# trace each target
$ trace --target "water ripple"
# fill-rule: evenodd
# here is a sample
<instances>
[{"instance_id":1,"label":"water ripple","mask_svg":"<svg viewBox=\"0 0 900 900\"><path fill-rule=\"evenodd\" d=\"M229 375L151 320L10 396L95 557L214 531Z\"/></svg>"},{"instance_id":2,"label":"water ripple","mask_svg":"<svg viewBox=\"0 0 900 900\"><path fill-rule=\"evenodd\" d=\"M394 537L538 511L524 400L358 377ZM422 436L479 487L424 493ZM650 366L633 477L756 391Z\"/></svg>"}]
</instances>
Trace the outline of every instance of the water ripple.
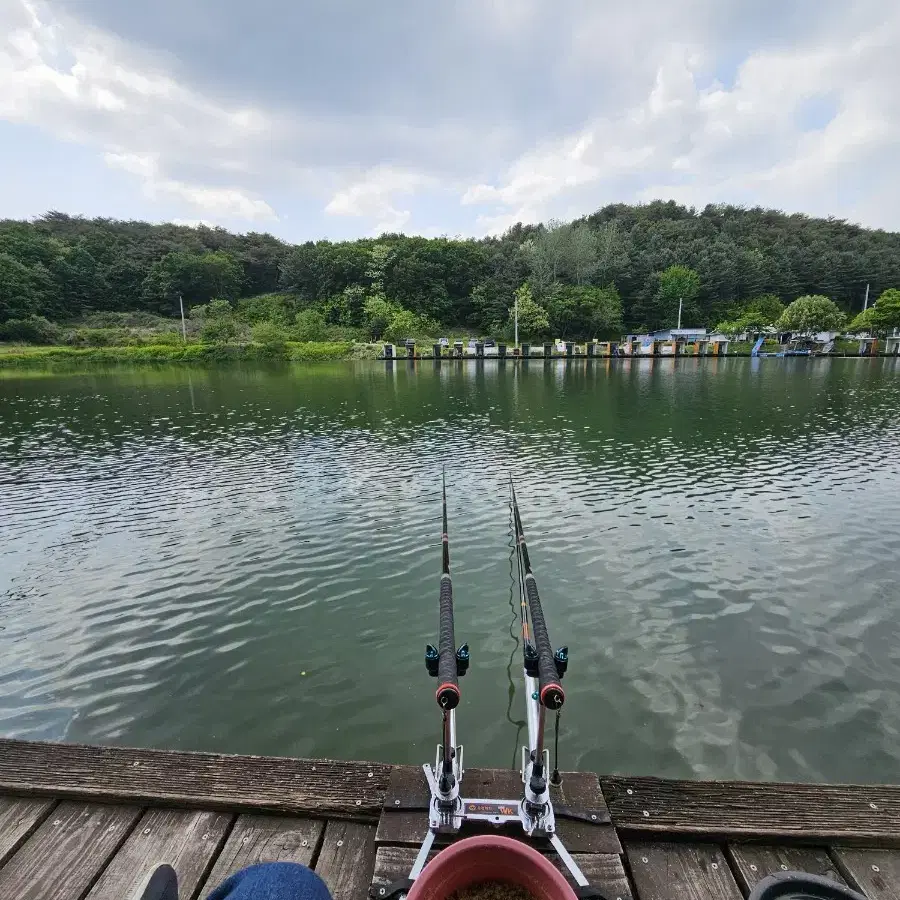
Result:
<instances>
[{"instance_id":1,"label":"water ripple","mask_svg":"<svg viewBox=\"0 0 900 900\"><path fill-rule=\"evenodd\" d=\"M528 366L324 366L283 371L160 371L0 380L0 733L20 736L238 752L320 755L417 763L432 756L438 723L421 651L435 636L441 469L446 464L458 637L473 647L459 723L470 763L509 765L522 735L515 601L511 601L507 478L513 472L552 634L572 649L561 766L710 777L895 781L900 711L899 613L893 600L900 577L900 373L896 361L623 361Z\"/></svg>"}]
</instances>

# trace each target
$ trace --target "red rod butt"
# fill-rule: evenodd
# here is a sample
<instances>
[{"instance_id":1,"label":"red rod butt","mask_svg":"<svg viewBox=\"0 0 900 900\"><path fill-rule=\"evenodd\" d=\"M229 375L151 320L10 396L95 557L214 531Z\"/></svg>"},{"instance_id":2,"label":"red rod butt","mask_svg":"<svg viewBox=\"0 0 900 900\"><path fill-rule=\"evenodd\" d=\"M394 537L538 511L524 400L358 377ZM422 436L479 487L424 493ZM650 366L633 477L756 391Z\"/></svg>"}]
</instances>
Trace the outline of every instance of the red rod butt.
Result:
<instances>
[{"instance_id":1,"label":"red rod butt","mask_svg":"<svg viewBox=\"0 0 900 900\"><path fill-rule=\"evenodd\" d=\"M436 699L439 706L443 709L447 710L454 709L459 703L461 694L457 685L450 683L446 683L439 686L436 692Z\"/></svg>"},{"instance_id":2,"label":"red rod butt","mask_svg":"<svg viewBox=\"0 0 900 900\"><path fill-rule=\"evenodd\" d=\"M541 689L540 694L540 700L543 706L549 709L556 710L560 709L563 705L565 700L565 694L560 684L548 684Z\"/></svg>"}]
</instances>

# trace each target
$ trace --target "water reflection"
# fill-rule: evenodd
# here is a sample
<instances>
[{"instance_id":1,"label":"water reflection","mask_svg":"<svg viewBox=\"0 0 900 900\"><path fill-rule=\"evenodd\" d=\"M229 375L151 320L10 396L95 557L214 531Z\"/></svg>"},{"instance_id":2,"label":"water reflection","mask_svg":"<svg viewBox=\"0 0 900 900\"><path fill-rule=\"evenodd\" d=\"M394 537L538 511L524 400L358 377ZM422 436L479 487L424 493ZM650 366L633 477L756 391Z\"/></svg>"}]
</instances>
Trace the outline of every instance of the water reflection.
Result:
<instances>
[{"instance_id":1,"label":"water reflection","mask_svg":"<svg viewBox=\"0 0 900 900\"><path fill-rule=\"evenodd\" d=\"M507 479L514 472L554 641L572 646L564 747L565 766L674 775L852 780L895 779L900 718L896 594L900 565L899 373L896 361L727 360L721 359L448 364L324 366L286 370L152 370L0 380L0 730L8 735L229 751L358 757L413 763L431 757L438 724L421 650L436 634L440 467L446 462L459 636L473 647L459 724L470 763L506 765L521 739L518 630L511 606Z\"/></svg>"}]
</instances>

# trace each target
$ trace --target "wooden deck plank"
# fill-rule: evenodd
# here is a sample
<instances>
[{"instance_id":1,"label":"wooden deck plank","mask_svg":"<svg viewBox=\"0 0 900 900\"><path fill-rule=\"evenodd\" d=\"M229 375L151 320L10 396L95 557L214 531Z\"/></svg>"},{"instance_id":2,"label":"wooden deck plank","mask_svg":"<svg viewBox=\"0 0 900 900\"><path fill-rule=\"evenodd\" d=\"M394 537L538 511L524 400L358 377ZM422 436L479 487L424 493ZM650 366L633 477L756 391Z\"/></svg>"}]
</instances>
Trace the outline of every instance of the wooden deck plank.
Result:
<instances>
[{"instance_id":1,"label":"wooden deck plank","mask_svg":"<svg viewBox=\"0 0 900 900\"><path fill-rule=\"evenodd\" d=\"M27 837L35 830L54 807L55 801L48 799L44 800L9 797L0 797L0 867L4 864Z\"/></svg>"},{"instance_id":2,"label":"wooden deck plank","mask_svg":"<svg viewBox=\"0 0 900 900\"><path fill-rule=\"evenodd\" d=\"M619 854L582 854L572 854L574 860L592 885L597 888L610 900L632 900L632 892ZM390 884L397 880L407 877L417 854L417 847L383 845L377 847L371 894L377 900L377 890ZM574 886L574 883L555 854L548 854L548 858L553 862ZM439 851L432 851L428 859L429 863Z\"/></svg>"},{"instance_id":3,"label":"wooden deck plank","mask_svg":"<svg viewBox=\"0 0 900 900\"><path fill-rule=\"evenodd\" d=\"M325 827L323 820L284 817L245 815L239 816L224 847L218 857L200 895L203 900L222 882L242 868L264 862L296 862L310 867Z\"/></svg>"},{"instance_id":4,"label":"wooden deck plank","mask_svg":"<svg viewBox=\"0 0 900 900\"><path fill-rule=\"evenodd\" d=\"M608 821L608 812L597 777L589 773L563 773L561 786L551 788L551 797L555 805L577 807L598 815L598 824L557 817L557 832L570 852L603 853L621 853L621 847L614 829ZM376 836L376 844L419 845L427 829L427 811L430 798L426 780L420 767L396 767L391 774L385 796L385 808L379 820ZM462 784L462 795L472 798L517 799L522 796L523 786L518 771L474 768L466 770ZM439 843L448 843L453 838L439 836Z\"/></svg>"},{"instance_id":5,"label":"wooden deck plank","mask_svg":"<svg viewBox=\"0 0 900 900\"><path fill-rule=\"evenodd\" d=\"M614 825L627 833L660 832L702 836L705 840L757 837L768 838L790 838L820 845L834 841L873 846L900 846L900 785L826 785L775 783L677 781L645 777L603 777L601 782Z\"/></svg>"},{"instance_id":6,"label":"wooden deck plank","mask_svg":"<svg viewBox=\"0 0 900 900\"><path fill-rule=\"evenodd\" d=\"M900 900L900 852L887 850L868 850L834 847L830 852L840 872L851 887L866 894L872 900Z\"/></svg>"},{"instance_id":7,"label":"wooden deck plank","mask_svg":"<svg viewBox=\"0 0 900 900\"><path fill-rule=\"evenodd\" d=\"M120 802L157 803L194 808L276 812L286 814L311 813L333 817L374 817L380 812L391 766L323 760L308 760L75 745L0 739L0 792Z\"/></svg>"},{"instance_id":8,"label":"wooden deck plank","mask_svg":"<svg viewBox=\"0 0 900 900\"><path fill-rule=\"evenodd\" d=\"M719 847L714 844L698 844L663 842L655 843L626 843L626 852L635 889L640 900L743 900L741 892Z\"/></svg>"},{"instance_id":9,"label":"wooden deck plank","mask_svg":"<svg viewBox=\"0 0 900 900\"><path fill-rule=\"evenodd\" d=\"M825 848L747 844L730 844L725 850L739 885L746 896L758 882L768 875L786 871L801 871L829 878L840 883L845 882Z\"/></svg>"},{"instance_id":10,"label":"wooden deck plank","mask_svg":"<svg viewBox=\"0 0 900 900\"><path fill-rule=\"evenodd\" d=\"M384 845L377 847L373 872L370 895L377 898L377 890L408 876L418 851L417 847ZM437 854L439 850L432 850L428 858L429 863Z\"/></svg>"},{"instance_id":11,"label":"wooden deck plank","mask_svg":"<svg viewBox=\"0 0 900 900\"><path fill-rule=\"evenodd\" d=\"M140 807L62 802L0 871L0 897L18 900L80 900L91 886L129 834L141 814Z\"/></svg>"},{"instance_id":12,"label":"wooden deck plank","mask_svg":"<svg viewBox=\"0 0 900 900\"><path fill-rule=\"evenodd\" d=\"M620 854L622 850L618 837L610 822L600 825L557 817L557 832L568 850L574 852ZM609 818L609 813L606 802L603 796L598 777L592 773L562 773L562 783L557 787L551 785L551 798L555 806L563 806L587 810L595 810L599 818Z\"/></svg>"},{"instance_id":13,"label":"wooden deck plank","mask_svg":"<svg viewBox=\"0 0 900 900\"><path fill-rule=\"evenodd\" d=\"M158 864L165 863L172 865L178 875L180 895L185 898L193 897L224 839L233 817L222 812L165 809L150 809L143 816L134 830L104 871L98 882L88 895L88 900L117 900L131 896L148 872Z\"/></svg>"},{"instance_id":14,"label":"wooden deck plank","mask_svg":"<svg viewBox=\"0 0 900 900\"><path fill-rule=\"evenodd\" d=\"M374 826L351 822L329 821L326 827L315 869L327 886L334 900L362 900L366 895L372 880L375 860Z\"/></svg>"},{"instance_id":15,"label":"wooden deck plank","mask_svg":"<svg viewBox=\"0 0 900 900\"><path fill-rule=\"evenodd\" d=\"M591 885L599 890L610 900L631 900L632 892L619 854L595 854L573 853L572 857ZM549 856L574 887L575 883L554 853Z\"/></svg>"}]
</instances>

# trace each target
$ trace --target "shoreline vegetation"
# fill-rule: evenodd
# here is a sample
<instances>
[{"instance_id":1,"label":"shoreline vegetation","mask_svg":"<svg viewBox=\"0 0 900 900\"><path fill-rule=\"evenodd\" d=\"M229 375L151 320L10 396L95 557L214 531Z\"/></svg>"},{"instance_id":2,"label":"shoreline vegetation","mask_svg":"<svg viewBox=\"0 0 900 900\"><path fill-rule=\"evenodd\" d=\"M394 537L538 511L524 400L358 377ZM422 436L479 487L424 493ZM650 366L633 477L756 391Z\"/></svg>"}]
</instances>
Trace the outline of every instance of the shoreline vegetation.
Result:
<instances>
[{"instance_id":1,"label":"shoreline vegetation","mask_svg":"<svg viewBox=\"0 0 900 900\"><path fill-rule=\"evenodd\" d=\"M514 335L535 345L552 339L573 342L620 340L623 334L646 334L684 323L744 341L755 334L869 334L883 338L900 326L900 234L867 229L838 220L721 205L696 209L656 200L644 205L613 204L575 221L513 226L501 236L477 239L416 237L398 234L341 242L323 240L293 245L266 234L232 234L223 229L79 217L53 211L33 221L0 220L0 362L1 366L52 364L268 361L375 358L382 342L400 345L413 338L425 356L437 336L467 340L487 336L511 346Z\"/></svg>"},{"instance_id":2,"label":"shoreline vegetation","mask_svg":"<svg viewBox=\"0 0 900 900\"><path fill-rule=\"evenodd\" d=\"M80 348L65 346L0 345L0 370L34 369L75 371L99 367L146 365L183 365L206 366L237 363L281 364L327 361L356 361L380 359L381 344L345 342L290 342L277 346L254 343L234 343L204 344L198 343ZM728 354L719 357L671 356L658 355L661 359L737 358L750 356L751 341L734 344ZM860 357L857 351L849 345L836 347L834 352L820 355L829 358ZM432 360L430 344L419 348L423 361ZM765 351L776 351L779 345L774 343L763 345ZM654 357L612 357L618 359L649 359ZM406 362L408 357L399 354L395 361ZM533 356L534 363L542 362L542 356ZM556 354L553 359L564 359L564 355ZM596 356L597 360L611 358L607 356ZM444 362L454 362L449 357Z\"/></svg>"},{"instance_id":3,"label":"shoreline vegetation","mask_svg":"<svg viewBox=\"0 0 900 900\"><path fill-rule=\"evenodd\" d=\"M239 362L302 362L365 359L376 359L377 345L348 342L318 342L296 343L287 342L279 346L250 343L201 344L197 343L130 346L113 346L82 348L63 346L0 345L0 368L53 368L58 367L77 368L86 366L184 364L204 365Z\"/></svg>"}]
</instances>

